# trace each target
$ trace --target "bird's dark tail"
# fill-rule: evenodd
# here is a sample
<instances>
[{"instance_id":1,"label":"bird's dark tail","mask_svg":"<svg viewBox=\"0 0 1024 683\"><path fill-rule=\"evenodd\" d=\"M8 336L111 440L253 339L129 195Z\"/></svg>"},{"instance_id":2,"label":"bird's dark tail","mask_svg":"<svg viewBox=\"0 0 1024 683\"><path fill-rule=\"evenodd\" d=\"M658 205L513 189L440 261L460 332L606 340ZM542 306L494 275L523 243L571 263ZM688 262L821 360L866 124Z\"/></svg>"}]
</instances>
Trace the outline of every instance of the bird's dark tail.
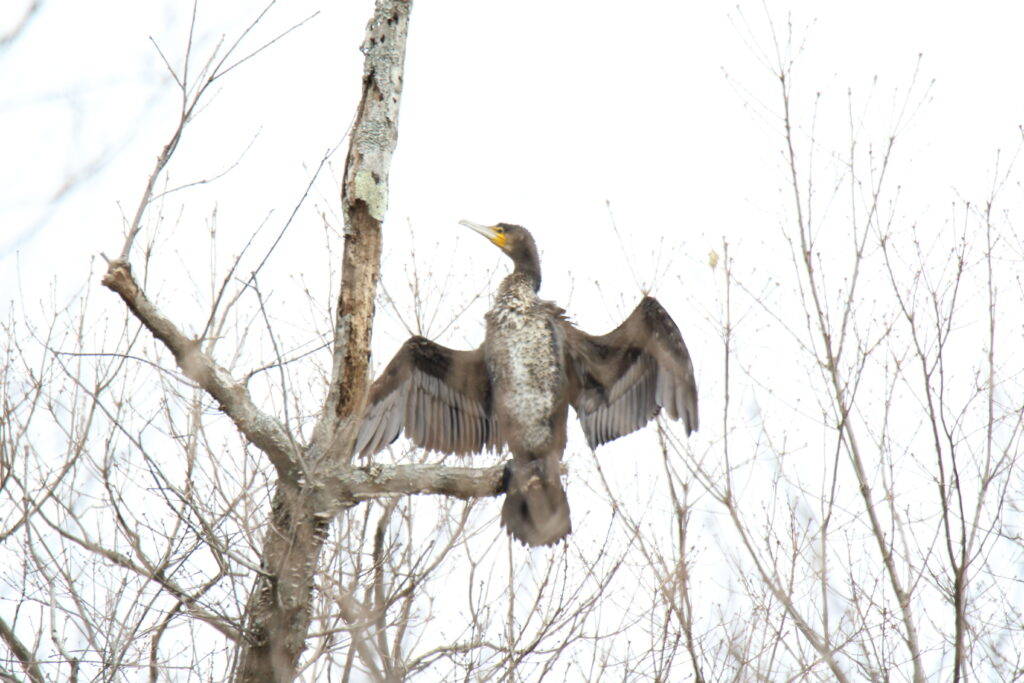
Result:
<instances>
[{"instance_id":1,"label":"bird's dark tail","mask_svg":"<svg viewBox=\"0 0 1024 683\"><path fill-rule=\"evenodd\" d=\"M521 464L511 461L505 466L504 480L506 495L502 510L502 524L512 536L525 545L534 546L552 545L572 532L568 502L560 481L557 457Z\"/></svg>"}]
</instances>

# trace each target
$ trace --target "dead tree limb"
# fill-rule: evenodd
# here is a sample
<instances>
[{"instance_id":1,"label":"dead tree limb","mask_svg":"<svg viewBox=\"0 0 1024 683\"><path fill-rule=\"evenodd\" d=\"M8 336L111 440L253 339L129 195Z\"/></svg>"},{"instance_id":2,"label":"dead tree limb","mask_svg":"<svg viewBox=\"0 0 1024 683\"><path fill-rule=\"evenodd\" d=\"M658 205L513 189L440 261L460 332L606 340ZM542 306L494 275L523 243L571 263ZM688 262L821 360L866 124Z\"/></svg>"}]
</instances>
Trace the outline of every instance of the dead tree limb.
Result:
<instances>
[{"instance_id":1,"label":"dead tree limb","mask_svg":"<svg viewBox=\"0 0 1024 683\"><path fill-rule=\"evenodd\" d=\"M330 466L338 460L348 463L354 439L352 425L365 395L375 296L380 265L381 228L387 204L388 170L397 139L397 125L410 3L406 0L378 0L361 49L365 55L362 96L352 131L342 194L342 206L345 218L345 246L342 267L342 282L336 313L332 375L324 408L304 458L307 467ZM247 635L235 680L242 681L293 680L309 626L314 577L320 552L335 511L359 500L355 494L324 485L326 472L309 472L298 488L279 481L262 558L269 574L258 578L247 609Z\"/></svg>"},{"instance_id":2,"label":"dead tree limb","mask_svg":"<svg viewBox=\"0 0 1024 683\"><path fill-rule=\"evenodd\" d=\"M403 76L405 45L411 3L405 0L378 0L374 16L370 23L361 50L365 54L362 96L352 130L342 189L342 206L345 224L345 244L342 267L342 285L336 312L332 376L326 403L314 436L314 447L330 457L351 457L354 434L345 427L361 409L367 386L367 370L382 242L381 227L387 207L390 161L397 142L397 125Z\"/></svg>"},{"instance_id":3,"label":"dead tree limb","mask_svg":"<svg viewBox=\"0 0 1024 683\"><path fill-rule=\"evenodd\" d=\"M290 480L297 479L295 451L291 437L280 421L259 409L254 403L246 387L202 350L200 340L190 339L150 301L133 277L129 262L118 259L111 262L101 283L119 295L132 313L174 356L177 364L188 378L194 381L215 399L245 437L265 453L277 470L278 476Z\"/></svg>"}]
</instances>

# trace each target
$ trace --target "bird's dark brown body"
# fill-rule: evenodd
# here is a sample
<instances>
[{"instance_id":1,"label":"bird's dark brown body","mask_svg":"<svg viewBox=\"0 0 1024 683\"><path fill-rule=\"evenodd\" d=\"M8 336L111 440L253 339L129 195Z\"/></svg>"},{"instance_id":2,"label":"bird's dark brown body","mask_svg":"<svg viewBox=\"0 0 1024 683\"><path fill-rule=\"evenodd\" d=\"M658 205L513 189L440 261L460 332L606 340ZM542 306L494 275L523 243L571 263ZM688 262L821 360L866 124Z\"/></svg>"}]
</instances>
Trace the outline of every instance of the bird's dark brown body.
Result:
<instances>
[{"instance_id":1,"label":"bird's dark brown body","mask_svg":"<svg viewBox=\"0 0 1024 683\"><path fill-rule=\"evenodd\" d=\"M545 545L559 540L571 531L568 503L561 485L559 462L566 443L566 425L571 385L566 368L568 358L564 329L559 310L536 296L533 279L523 274L514 274L501 283L493 309L486 315L487 333L483 347L485 364L496 399L494 408L499 430L513 455L513 461L507 473L506 496L502 514L503 523L513 536L532 545Z\"/></svg>"},{"instance_id":2,"label":"bird's dark brown body","mask_svg":"<svg viewBox=\"0 0 1024 683\"><path fill-rule=\"evenodd\" d=\"M572 404L592 448L642 427L664 407L671 418L684 420L688 434L698 427L697 396L691 360L677 327L655 298L645 297L625 322L608 335L591 336L570 325L560 308L539 298L540 265L533 237L522 227L504 224L489 227L463 222L502 248L515 263L515 270L500 284L493 308L486 316L487 332L483 346L473 351L451 350L418 336L409 339L371 388L368 408L357 438L356 451L367 456L389 445L403 430L420 447L458 455L507 446L514 458L506 470L506 495L501 522L512 536L530 546L554 544L571 531L568 503L559 478L561 456L565 448L568 406Z\"/></svg>"}]
</instances>

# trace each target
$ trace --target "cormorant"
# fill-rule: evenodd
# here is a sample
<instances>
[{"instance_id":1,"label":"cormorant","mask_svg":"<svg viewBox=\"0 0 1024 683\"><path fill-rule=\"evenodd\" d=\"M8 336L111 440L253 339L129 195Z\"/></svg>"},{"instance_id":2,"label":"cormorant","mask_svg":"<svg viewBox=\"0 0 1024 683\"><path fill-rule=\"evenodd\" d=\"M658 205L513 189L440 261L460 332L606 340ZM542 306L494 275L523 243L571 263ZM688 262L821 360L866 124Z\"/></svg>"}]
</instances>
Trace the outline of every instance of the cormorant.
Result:
<instances>
[{"instance_id":1,"label":"cormorant","mask_svg":"<svg viewBox=\"0 0 1024 683\"><path fill-rule=\"evenodd\" d=\"M364 456L374 454L393 442L403 430L418 447L458 455L508 447L514 459L506 466L502 524L513 537L530 546L554 544L571 532L568 502L560 481L560 460L566 444L567 407L573 405L591 449L641 428L663 408L672 419L682 419L688 435L698 428L697 394L691 358L676 324L657 300L646 295L626 320L611 333L594 337L572 326L561 308L536 296L541 282L539 255L532 235L521 226L502 223L488 227L464 220L460 222L487 238L513 260L515 268L498 287L493 308L486 315L486 337L481 347L470 351L449 349L417 335L408 339L370 389L367 410L358 432L355 451Z\"/></svg>"}]
</instances>

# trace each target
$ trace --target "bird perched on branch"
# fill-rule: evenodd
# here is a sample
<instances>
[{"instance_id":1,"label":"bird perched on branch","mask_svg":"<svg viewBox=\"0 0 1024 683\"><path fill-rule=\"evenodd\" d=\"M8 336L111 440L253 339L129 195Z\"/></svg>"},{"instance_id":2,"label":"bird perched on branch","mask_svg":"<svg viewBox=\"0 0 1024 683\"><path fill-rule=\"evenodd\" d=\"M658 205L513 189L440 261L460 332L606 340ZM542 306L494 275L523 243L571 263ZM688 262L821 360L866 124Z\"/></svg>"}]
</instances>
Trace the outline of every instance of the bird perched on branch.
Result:
<instances>
[{"instance_id":1,"label":"bird perched on branch","mask_svg":"<svg viewBox=\"0 0 1024 683\"><path fill-rule=\"evenodd\" d=\"M688 435L698 428L697 392L691 359L677 325L655 298L645 297L618 329L601 336L592 336L571 325L561 308L536 296L542 278L537 248L531 233L519 226L502 223L489 227L462 220L465 225L490 240L512 259L515 270L500 283L492 309L486 315L486 337L480 349L455 351L417 335L408 339L370 389L367 409L357 436L355 452L365 456L382 450L404 432L418 447L458 455L509 448L513 459L506 467L502 523L513 537L530 546L554 544L572 531L568 503L560 479L560 460L566 445L567 409L572 404L591 448L638 430L663 408L671 419L682 419Z\"/></svg>"}]
</instances>

